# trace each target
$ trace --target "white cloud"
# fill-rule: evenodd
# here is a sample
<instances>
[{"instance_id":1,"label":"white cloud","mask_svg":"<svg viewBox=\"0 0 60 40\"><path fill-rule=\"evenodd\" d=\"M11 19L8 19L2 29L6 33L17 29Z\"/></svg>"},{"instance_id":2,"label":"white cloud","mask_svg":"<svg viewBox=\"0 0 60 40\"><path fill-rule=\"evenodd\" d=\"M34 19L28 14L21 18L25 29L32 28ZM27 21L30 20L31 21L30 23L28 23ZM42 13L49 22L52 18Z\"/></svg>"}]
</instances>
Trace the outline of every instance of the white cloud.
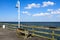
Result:
<instances>
[{"instance_id":1,"label":"white cloud","mask_svg":"<svg viewBox=\"0 0 60 40\"><path fill-rule=\"evenodd\" d=\"M60 11L51 11L51 14L60 14Z\"/></svg>"},{"instance_id":2,"label":"white cloud","mask_svg":"<svg viewBox=\"0 0 60 40\"><path fill-rule=\"evenodd\" d=\"M51 9L47 9L47 12L42 13L44 12L41 13L31 14L27 11L23 11L22 13L30 16L52 16L58 14L56 15L60 15L60 8L55 10Z\"/></svg>"},{"instance_id":3,"label":"white cloud","mask_svg":"<svg viewBox=\"0 0 60 40\"><path fill-rule=\"evenodd\" d=\"M58 14L56 15L60 15L60 8L55 10L51 9L47 9L47 12L42 13L44 12L41 13L31 14L27 11L23 11L22 13L30 16L52 16Z\"/></svg>"},{"instance_id":4,"label":"white cloud","mask_svg":"<svg viewBox=\"0 0 60 40\"><path fill-rule=\"evenodd\" d=\"M51 14L60 14L60 9L55 10L51 11Z\"/></svg>"},{"instance_id":5,"label":"white cloud","mask_svg":"<svg viewBox=\"0 0 60 40\"><path fill-rule=\"evenodd\" d=\"M52 6L56 3L49 1L47 2L43 2L42 8L43 7L45 7L51 5Z\"/></svg>"},{"instance_id":6,"label":"white cloud","mask_svg":"<svg viewBox=\"0 0 60 40\"><path fill-rule=\"evenodd\" d=\"M53 11L53 9L47 9L47 11Z\"/></svg>"},{"instance_id":7,"label":"white cloud","mask_svg":"<svg viewBox=\"0 0 60 40\"><path fill-rule=\"evenodd\" d=\"M33 4L28 4L27 7L24 8L27 9L38 8L40 7L40 4L32 3Z\"/></svg>"},{"instance_id":8,"label":"white cloud","mask_svg":"<svg viewBox=\"0 0 60 40\"><path fill-rule=\"evenodd\" d=\"M55 10L51 9L48 9L46 10L52 14L60 14L60 8Z\"/></svg>"},{"instance_id":9,"label":"white cloud","mask_svg":"<svg viewBox=\"0 0 60 40\"><path fill-rule=\"evenodd\" d=\"M60 9L60 8L58 9L59 11Z\"/></svg>"},{"instance_id":10,"label":"white cloud","mask_svg":"<svg viewBox=\"0 0 60 40\"><path fill-rule=\"evenodd\" d=\"M50 16L50 14L48 13L38 13L36 14L31 15L33 16Z\"/></svg>"},{"instance_id":11,"label":"white cloud","mask_svg":"<svg viewBox=\"0 0 60 40\"><path fill-rule=\"evenodd\" d=\"M29 4L25 7L23 8L27 9L38 8L43 7L52 6L56 3L49 1L46 2L45 0L43 3L42 1L42 5L34 3Z\"/></svg>"},{"instance_id":12,"label":"white cloud","mask_svg":"<svg viewBox=\"0 0 60 40\"><path fill-rule=\"evenodd\" d=\"M31 14L27 11L23 11L22 13L30 16Z\"/></svg>"}]
</instances>

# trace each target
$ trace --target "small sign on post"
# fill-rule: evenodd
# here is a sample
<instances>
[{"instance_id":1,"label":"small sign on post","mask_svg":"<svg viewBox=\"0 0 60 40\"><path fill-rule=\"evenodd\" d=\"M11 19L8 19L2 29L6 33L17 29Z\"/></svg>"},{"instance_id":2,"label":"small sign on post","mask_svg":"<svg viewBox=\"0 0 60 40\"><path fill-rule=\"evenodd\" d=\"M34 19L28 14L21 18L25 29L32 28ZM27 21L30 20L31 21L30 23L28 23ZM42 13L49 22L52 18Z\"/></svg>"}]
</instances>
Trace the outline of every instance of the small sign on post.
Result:
<instances>
[{"instance_id":1,"label":"small sign on post","mask_svg":"<svg viewBox=\"0 0 60 40\"><path fill-rule=\"evenodd\" d=\"M3 25L3 29L5 29L5 25Z\"/></svg>"}]
</instances>

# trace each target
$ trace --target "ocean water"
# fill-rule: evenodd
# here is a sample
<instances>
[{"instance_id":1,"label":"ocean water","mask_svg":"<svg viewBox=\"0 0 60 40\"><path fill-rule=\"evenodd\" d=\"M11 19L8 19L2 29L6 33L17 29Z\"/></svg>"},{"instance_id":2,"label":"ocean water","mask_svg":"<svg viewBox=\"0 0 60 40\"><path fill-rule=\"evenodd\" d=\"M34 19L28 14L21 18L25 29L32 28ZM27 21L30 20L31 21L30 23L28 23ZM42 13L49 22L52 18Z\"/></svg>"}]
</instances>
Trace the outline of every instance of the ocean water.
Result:
<instances>
[{"instance_id":1,"label":"ocean water","mask_svg":"<svg viewBox=\"0 0 60 40\"><path fill-rule=\"evenodd\" d=\"M21 24L28 25L29 25L32 26L30 25L35 26L42 26L53 27L60 27L60 22L21 22ZM18 24L18 22L0 22L1 23L7 23L14 24Z\"/></svg>"},{"instance_id":2,"label":"ocean water","mask_svg":"<svg viewBox=\"0 0 60 40\"><path fill-rule=\"evenodd\" d=\"M46 26L51 27L49 26L56 27L60 27L60 22L22 22L20 23L26 25L30 25L34 26L32 25L39 26ZM7 23L14 24L18 24L18 22L0 22L1 23Z\"/></svg>"},{"instance_id":3,"label":"ocean water","mask_svg":"<svg viewBox=\"0 0 60 40\"><path fill-rule=\"evenodd\" d=\"M42 26L53 27L60 27L60 22L21 22L21 24L32 25L38 26Z\"/></svg>"}]
</instances>

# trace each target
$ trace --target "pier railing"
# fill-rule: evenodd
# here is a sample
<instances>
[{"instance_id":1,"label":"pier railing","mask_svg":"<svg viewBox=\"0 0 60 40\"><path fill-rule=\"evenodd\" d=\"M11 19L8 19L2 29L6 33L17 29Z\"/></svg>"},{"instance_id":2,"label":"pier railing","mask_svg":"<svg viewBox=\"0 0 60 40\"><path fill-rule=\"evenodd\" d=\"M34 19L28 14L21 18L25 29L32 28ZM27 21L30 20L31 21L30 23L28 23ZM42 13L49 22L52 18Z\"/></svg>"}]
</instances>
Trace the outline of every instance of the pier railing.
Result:
<instances>
[{"instance_id":1,"label":"pier railing","mask_svg":"<svg viewBox=\"0 0 60 40\"><path fill-rule=\"evenodd\" d=\"M30 33L34 36L42 37L43 38L47 38L53 40L60 40L60 28L50 27L38 26L32 26L24 25L20 25L21 29L25 29L25 31L28 31ZM15 25L16 24L12 24L12 26L17 26L17 24ZM9 28L10 28L10 27L9 26ZM26 32L26 33L27 33L28 32Z\"/></svg>"},{"instance_id":2,"label":"pier railing","mask_svg":"<svg viewBox=\"0 0 60 40\"><path fill-rule=\"evenodd\" d=\"M58 32L60 32L60 28L53 27L49 27L37 26L31 26L21 25L21 28L24 29L29 32L34 36L36 36L46 38L53 40L60 40L59 37L60 37L60 33ZM57 37L59 38L56 38Z\"/></svg>"}]
</instances>

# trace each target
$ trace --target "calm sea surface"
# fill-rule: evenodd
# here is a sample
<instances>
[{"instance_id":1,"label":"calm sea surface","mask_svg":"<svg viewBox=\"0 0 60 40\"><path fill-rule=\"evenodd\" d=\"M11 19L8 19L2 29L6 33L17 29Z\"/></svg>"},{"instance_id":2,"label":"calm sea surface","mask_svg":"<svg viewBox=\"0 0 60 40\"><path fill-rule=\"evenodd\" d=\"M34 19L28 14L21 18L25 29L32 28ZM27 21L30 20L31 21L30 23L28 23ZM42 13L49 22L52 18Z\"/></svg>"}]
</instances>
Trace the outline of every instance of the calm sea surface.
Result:
<instances>
[{"instance_id":1,"label":"calm sea surface","mask_svg":"<svg viewBox=\"0 0 60 40\"><path fill-rule=\"evenodd\" d=\"M21 24L31 25L40 26L46 26L51 27L49 26L56 27L60 27L60 22L21 22Z\"/></svg>"}]
</instances>

